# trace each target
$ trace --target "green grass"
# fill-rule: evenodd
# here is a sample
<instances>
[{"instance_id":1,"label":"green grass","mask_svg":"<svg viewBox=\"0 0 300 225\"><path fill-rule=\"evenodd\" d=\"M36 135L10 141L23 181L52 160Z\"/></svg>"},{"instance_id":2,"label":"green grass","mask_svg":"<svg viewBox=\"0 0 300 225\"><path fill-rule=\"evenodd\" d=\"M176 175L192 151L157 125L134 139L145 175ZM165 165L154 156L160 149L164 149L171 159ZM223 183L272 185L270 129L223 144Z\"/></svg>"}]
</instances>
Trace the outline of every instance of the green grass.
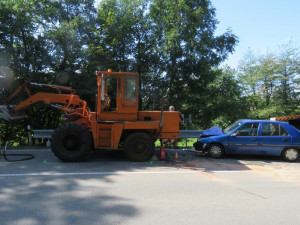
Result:
<instances>
[{"instance_id":1,"label":"green grass","mask_svg":"<svg viewBox=\"0 0 300 225\"><path fill-rule=\"evenodd\" d=\"M197 140L197 138L188 138L186 142L186 139L178 139L178 141L175 145L175 146L171 145L167 145L164 147L176 147L183 148L187 147L189 148L193 147L193 145ZM161 145L159 140L158 139L155 143L155 147L160 147Z\"/></svg>"},{"instance_id":2,"label":"green grass","mask_svg":"<svg viewBox=\"0 0 300 225\"><path fill-rule=\"evenodd\" d=\"M193 145L197 140L197 138L187 138L187 142L186 139L182 139L180 140L179 138L179 143L178 141L177 146L181 148L186 147L193 147Z\"/></svg>"}]
</instances>

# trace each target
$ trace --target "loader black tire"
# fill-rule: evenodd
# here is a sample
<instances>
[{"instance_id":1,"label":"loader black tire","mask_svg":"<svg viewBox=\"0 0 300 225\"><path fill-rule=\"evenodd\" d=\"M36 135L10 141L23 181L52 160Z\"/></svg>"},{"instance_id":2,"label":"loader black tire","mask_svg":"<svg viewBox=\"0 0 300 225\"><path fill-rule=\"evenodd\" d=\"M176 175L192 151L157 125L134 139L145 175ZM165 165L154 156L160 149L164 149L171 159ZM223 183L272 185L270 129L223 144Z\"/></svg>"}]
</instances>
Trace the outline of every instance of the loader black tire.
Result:
<instances>
[{"instance_id":1,"label":"loader black tire","mask_svg":"<svg viewBox=\"0 0 300 225\"><path fill-rule=\"evenodd\" d=\"M154 154L155 148L154 143L152 139L147 133L140 132L136 132L131 134L126 138L124 145L124 152L126 157L132 161L140 162L143 161L148 161Z\"/></svg>"},{"instance_id":2,"label":"loader black tire","mask_svg":"<svg viewBox=\"0 0 300 225\"><path fill-rule=\"evenodd\" d=\"M78 123L73 122L69 122L64 124L57 128L52 136L52 150L56 157L63 161L70 162L74 162L83 161L89 156L93 146L92 135L90 131L83 125Z\"/></svg>"}]
</instances>

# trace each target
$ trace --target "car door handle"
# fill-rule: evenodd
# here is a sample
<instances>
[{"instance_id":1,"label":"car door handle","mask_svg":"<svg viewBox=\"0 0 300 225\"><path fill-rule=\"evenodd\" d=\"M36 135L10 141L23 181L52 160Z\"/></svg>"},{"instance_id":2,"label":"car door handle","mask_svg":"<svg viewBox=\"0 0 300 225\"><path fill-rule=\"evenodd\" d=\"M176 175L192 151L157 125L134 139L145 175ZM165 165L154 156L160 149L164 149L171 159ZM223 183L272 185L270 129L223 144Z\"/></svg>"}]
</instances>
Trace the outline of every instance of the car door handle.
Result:
<instances>
[{"instance_id":1,"label":"car door handle","mask_svg":"<svg viewBox=\"0 0 300 225\"><path fill-rule=\"evenodd\" d=\"M256 139L251 139L251 141L256 141Z\"/></svg>"},{"instance_id":2,"label":"car door handle","mask_svg":"<svg viewBox=\"0 0 300 225\"><path fill-rule=\"evenodd\" d=\"M282 139L282 140L287 142L289 140L287 139Z\"/></svg>"}]
</instances>

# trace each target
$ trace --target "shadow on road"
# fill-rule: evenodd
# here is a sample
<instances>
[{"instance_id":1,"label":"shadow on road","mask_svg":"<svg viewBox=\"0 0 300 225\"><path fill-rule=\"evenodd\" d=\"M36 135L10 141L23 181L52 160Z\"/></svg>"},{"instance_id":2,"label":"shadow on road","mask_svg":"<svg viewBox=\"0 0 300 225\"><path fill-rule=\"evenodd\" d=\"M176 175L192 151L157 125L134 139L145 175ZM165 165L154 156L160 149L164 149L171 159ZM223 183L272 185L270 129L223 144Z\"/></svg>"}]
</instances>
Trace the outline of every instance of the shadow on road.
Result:
<instances>
[{"instance_id":1,"label":"shadow on road","mask_svg":"<svg viewBox=\"0 0 300 225\"><path fill-rule=\"evenodd\" d=\"M0 178L1 187L0 194L1 203L0 207L1 225L26 224L86 224L86 221L95 221L95 224L109 224L106 218L112 215L116 215L116 221L120 222L120 218L134 217L140 211L132 205L131 199L127 199L113 195L107 194L106 190L94 183L89 179L81 177L69 177L28 177L16 179L11 177L7 178Z\"/></svg>"},{"instance_id":2,"label":"shadow on road","mask_svg":"<svg viewBox=\"0 0 300 225\"><path fill-rule=\"evenodd\" d=\"M57 159L50 150L34 151L25 151L36 155L33 160L21 162L7 162L0 156L0 216L1 225L28 224L86 224L86 221L94 221L94 224L107 224L111 223L111 218L115 217L116 224L122 224L122 221L140 214L139 209L134 206L132 198L125 198L120 194L119 196L108 191L107 187L110 183L115 182L110 175L101 174L101 175L88 176L72 175L72 172L90 172L102 170L106 168L113 172L119 171L121 167L112 166L108 166L112 161L128 163L121 153L108 153L99 155L87 162L77 163L64 163ZM130 171L130 166L125 169Z\"/></svg>"}]
</instances>

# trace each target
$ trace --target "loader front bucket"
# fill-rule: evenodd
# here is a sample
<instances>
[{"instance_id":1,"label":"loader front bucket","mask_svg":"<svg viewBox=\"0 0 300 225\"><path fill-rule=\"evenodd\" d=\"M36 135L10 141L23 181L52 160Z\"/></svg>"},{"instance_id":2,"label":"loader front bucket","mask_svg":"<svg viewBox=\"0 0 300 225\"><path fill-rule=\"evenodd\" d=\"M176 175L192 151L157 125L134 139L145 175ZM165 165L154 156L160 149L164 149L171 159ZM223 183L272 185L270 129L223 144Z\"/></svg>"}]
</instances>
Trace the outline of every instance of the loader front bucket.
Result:
<instances>
[{"instance_id":1,"label":"loader front bucket","mask_svg":"<svg viewBox=\"0 0 300 225\"><path fill-rule=\"evenodd\" d=\"M13 108L12 107L8 107L5 105L0 105L0 119L3 119L7 121L13 120L24 119L29 117L23 112L14 112Z\"/></svg>"}]
</instances>

